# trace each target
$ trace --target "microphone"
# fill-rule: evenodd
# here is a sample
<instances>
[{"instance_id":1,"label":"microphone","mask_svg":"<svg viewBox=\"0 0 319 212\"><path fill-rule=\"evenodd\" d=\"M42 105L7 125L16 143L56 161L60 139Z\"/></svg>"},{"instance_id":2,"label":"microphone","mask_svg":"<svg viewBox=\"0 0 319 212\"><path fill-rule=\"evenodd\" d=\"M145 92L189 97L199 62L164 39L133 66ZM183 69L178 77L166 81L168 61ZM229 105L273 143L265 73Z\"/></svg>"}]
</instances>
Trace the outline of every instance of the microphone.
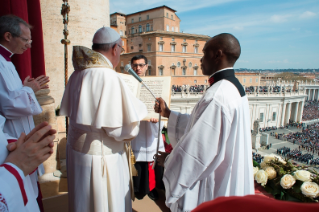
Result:
<instances>
[{"instance_id":1,"label":"microphone","mask_svg":"<svg viewBox=\"0 0 319 212\"><path fill-rule=\"evenodd\" d=\"M124 70L134 77L135 78L141 83L143 81L135 72L128 63L124 68Z\"/></svg>"}]
</instances>

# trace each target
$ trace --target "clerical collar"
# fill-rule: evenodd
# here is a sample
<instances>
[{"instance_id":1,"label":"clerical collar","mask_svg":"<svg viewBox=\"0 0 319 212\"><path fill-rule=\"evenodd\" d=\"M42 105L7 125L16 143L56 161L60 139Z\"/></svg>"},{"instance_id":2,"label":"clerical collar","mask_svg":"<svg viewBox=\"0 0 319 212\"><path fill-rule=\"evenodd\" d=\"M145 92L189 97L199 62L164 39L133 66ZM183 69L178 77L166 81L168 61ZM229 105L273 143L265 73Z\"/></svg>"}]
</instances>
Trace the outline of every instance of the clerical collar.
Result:
<instances>
[{"instance_id":1,"label":"clerical collar","mask_svg":"<svg viewBox=\"0 0 319 212\"><path fill-rule=\"evenodd\" d=\"M223 71L228 70L228 69L233 70L233 67L229 67L222 69L216 72L211 75L210 74L209 80L210 86L216 82L217 82L215 78L213 76Z\"/></svg>"},{"instance_id":2,"label":"clerical collar","mask_svg":"<svg viewBox=\"0 0 319 212\"><path fill-rule=\"evenodd\" d=\"M11 58L13 54L12 52L2 45L0 43L0 55L2 55L6 60L6 61L10 62L11 60Z\"/></svg>"}]
</instances>

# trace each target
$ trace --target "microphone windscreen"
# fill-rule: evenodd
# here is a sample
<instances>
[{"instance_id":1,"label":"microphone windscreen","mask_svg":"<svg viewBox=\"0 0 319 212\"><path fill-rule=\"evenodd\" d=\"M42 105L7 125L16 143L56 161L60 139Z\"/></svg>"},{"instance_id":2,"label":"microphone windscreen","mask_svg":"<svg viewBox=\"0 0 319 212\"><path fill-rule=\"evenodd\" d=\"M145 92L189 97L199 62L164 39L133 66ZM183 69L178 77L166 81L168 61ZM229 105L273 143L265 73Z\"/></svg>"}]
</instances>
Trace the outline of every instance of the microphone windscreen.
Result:
<instances>
[{"instance_id":1,"label":"microphone windscreen","mask_svg":"<svg viewBox=\"0 0 319 212\"><path fill-rule=\"evenodd\" d=\"M128 63L124 68L124 70L130 74L134 77L140 82L144 81L135 73L135 72Z\"/></svg>"}]
</instances>

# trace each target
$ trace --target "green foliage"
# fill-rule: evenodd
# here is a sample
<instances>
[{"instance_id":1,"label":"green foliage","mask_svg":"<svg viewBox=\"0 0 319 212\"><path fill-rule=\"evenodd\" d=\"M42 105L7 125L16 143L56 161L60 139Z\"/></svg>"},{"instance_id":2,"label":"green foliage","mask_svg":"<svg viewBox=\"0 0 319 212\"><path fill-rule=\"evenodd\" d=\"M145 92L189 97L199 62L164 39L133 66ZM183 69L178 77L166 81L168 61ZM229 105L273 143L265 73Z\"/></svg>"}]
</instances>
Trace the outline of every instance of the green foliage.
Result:
<instances>
[{"instance_id":1,"label":"green foliage","mask_svg":"<svg viewBox=\"0 0 319 212\"><path fill-rule=\"evenodd\" d=\"M260 168L260 164L254 160L253 161L253 166L256 167Z\"/></svg>"}]
</instances>

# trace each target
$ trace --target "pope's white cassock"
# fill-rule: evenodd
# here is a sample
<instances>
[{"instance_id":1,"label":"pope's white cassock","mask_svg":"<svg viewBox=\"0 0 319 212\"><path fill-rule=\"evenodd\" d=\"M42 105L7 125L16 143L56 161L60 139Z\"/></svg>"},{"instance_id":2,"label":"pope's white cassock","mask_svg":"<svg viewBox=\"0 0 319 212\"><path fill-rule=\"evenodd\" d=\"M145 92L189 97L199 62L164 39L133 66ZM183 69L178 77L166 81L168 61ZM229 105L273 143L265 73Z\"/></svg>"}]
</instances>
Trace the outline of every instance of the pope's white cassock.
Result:
<instances>
[{"instance_id":1,"label":"pope's white cassock","mask_svg":"<svg viewBox=\"0 0 319 212\"><path fill-rule=\"evenodd\" d=\"M34 127L33 115L41 114L42 109L37 100L35 95L33 91L30 87L23 86L22 82L11 60L12 53L7 49L0 44L0 114L6 118L3 131L9 135L14 137L19 138L22 132L28 134ZM36 194L38 194L37 179L38 171L40 176L44 173L44 169L42 163L37 171L31 174L31 178L33 182L33 187Z\"/></svg>"},{"instance_id":2,"label":"pope's white cassock","mask_svg":"<svg viewBox=\"0 0 319 212\"><path fill-rule=\"evenodd\" d=\"M132 210L131 200L130 179L130 174L125 147L125 142L131 140L136 137L139 131L139 123L147 114L146 106L133 95L123 80L113 69L111 62L103 55L84 47L75 46L73 50L73 65L75 70L71 76L67 85L61 104L60 115L67 115L70 119L67 142L67 166L69 201L69 210L79 212L103 212L107 211L122 212Z\"/></svg>"},{"instance_id":3,"label":"pope's white cassock","mask_svg":"<svg viewBox=\"0 0 319 212\"><path fill-rule=\"evenodd\" d=\"M230 81L222 78L210 87L199 101L192 111L191 115L177 113L172 111L168 121L168 135L173 147L173 151L166 160L163 180L166 191L166 204L173 212L180 211L190 211L203 202L211 200L221 196L242 196L254 193L251 138L250 131L250 121L249 108L247 96L240 94L239 89L244 95L244 91L241 85L237 83L237 87ZM235 78L233 69L228 69L218 73L226 73L227 77Z\"/></svg>"},{"instance_id":4,"label":"pope's white cassock","mask_svg":"<svg viewBox=\"0 0 319 212\"><path fill-rule=\"evenodd\" d=\"M8 144L7 139L11 139L14 138L4 134L2 130L5 122L5 118L0 115L0 212L35 212L40 211L38 204L36 200L36 195L32 187L32 183L29 175L25 176L22 170L15 165L11 163L3 163L7 157L8 153L7 146Z\"/></svg>"}]
</instances>

